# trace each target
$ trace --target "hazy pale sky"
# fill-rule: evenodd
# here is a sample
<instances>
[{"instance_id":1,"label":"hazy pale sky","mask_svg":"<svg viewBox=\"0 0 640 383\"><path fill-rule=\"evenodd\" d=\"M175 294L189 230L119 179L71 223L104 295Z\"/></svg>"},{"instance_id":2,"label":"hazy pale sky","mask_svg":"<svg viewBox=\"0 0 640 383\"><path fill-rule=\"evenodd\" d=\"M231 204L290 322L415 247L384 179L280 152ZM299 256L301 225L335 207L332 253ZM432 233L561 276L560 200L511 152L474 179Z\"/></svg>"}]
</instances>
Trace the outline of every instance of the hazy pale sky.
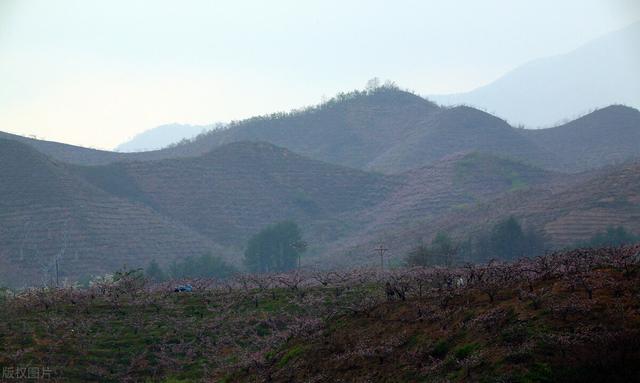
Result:
<instances>
[{"instance_id":1,"label":"hazy pale sky","mask_svg":"<svg viewBox=\"0 0 640 383\"><path fill-rule=\"evenodd\" d=\"M567 52L592 39L640 20L640 0L534 0L380 1L372 0L270 1L56 0L0 0L0 130L98 148L111 148L142 131L169 122L200 124L237 119L319 103L322 97L362 87L370 77L390 79L421 94L451 93L469 90L489 82L530 59Z\"/></svg>"}]
</instances>

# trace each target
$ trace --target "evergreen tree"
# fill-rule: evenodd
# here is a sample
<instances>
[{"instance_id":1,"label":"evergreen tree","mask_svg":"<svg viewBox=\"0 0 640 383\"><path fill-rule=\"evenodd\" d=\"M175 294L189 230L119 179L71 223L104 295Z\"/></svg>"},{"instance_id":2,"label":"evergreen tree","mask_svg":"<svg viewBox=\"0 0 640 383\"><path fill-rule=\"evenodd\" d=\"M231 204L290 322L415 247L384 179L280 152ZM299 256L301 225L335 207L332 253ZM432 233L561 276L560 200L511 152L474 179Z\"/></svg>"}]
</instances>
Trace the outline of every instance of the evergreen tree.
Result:
<instances>
[{"instance_id":1,"label":"evergreen tree","mask_svg":"<svg viewBox=\"0 0 640 383\"><path fill-rule=\"evenodd\" d=\"M515 217L512 216L507 219L496 224L489 235L488 239L481 239L478 247L481 253L481 258L488 259L494 258L510 260L522 257L539 255L544 251L545 243L544 238L532 231L524 231Z\"/></svg>"},{"instance_id":2,"label":"evergreen tree","mask_svg":"<svg viewBox=\"0 0 640 383\"><path fill-rule=\"evenodd\" d=\"M206 253L200 256L190 256L178 261L174 261L170 266L169 271L172 278L180 279L187 278L225 278L230 276L236 272L235 268L228 264L224 260L209 253Z\"/></svg>"},{"instance_id":3,"label":"evergreen tree","mask_svg":"<svg viewBox=\"0 0 640 383\"><path fill-rule=\"evenodd\" d=\"M145 271L146 276L152 281L156 282L160 282L164 281L168 278L167 277L165 273L155 259L153 259L150 263Z\"/></svg>"},{"instance_id":4,"label":"evergreen tree","mask_svg":"<svg viewBox=\"0 0 640 383\"><path fill-rule=\"evenodd\" d=\"M501 259L513 259L524 255L527 251L526 247L527 243L525 234L517 220L512 216L507 219L495 225L491 233L489 241L494 257Z\"/></svg>"},{"instance_id":5,"label":"evergreen tree","mask_svg":"<svg viewBox=\"0 0 640 383\"><path fill-rule=\"evenodd\" d=\"M295 268L299 257L306 247L302 245L301 233L297 225L294 222L286 221L268 226L252 237L248 242L244 257L245 264L248 269L253 272L278 272L290 270Z\"/></svg>"},{"instance_id":6,"label":"evergreen tree","mask_svg":"<svg viewBox=\"0 0 640 383\"><path fill-rule=\"evenodd\" d=\"M602 247L619 246L628 244L632 244L640 242L640 236L636 236L629 232L622 226L616 227L608 227L605 232L594 235L590 239L585 245L587 247Z\"/></svg>"},{"instance_id":7,"label":"evergreen tree","mask_svg":"<svg viewBox=\"0 0 640 383\"><path fill-rule=\"evenodd\" d=\"M458 247L449 236L445 233L438 233L434 239L431 244L431 250L438 264L449 267L453 264L458 253Z\"/></svg>"},{"instance_id":8,"label":"evergreen tree","mask_svg":"<svg viewBox=\"0 0 640 383\"><path fill-rule=\"evenodd\" d=\"M438 233L429 246L421 245L416 248L409 253L406 259L407 264L413 266L443 266L450 267L455 263L458 253L458 246L446 233Z\"/></svg>"},{"instance_id":9,"label":"evergreen tree","mask_svg":"<svg viewBox=\"0 0 640 383\"><path fill-rule=\"evenodd\" d=\"M410 266L432 266L434 262L433 256L428 246L420 245L411 251L408 255L406 259L406 263Z\"/></svg>"}]
</instances>

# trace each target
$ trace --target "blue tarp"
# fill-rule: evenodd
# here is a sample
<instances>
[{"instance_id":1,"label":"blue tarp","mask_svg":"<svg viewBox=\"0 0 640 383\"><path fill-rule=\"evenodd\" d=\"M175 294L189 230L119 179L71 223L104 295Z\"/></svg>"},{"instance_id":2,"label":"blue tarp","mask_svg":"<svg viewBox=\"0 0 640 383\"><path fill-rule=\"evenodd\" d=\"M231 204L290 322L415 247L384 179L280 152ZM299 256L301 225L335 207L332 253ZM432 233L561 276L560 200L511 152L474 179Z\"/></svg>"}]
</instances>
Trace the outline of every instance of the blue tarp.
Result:
<instances>
[{"instance_id":1,"label":"blue tarp","mask_svg":"<svg viewBox=\"0 0 640 383\"><path fill-rule=\"evenodd\" d=\"M184 284L186 285L178 285L174 290L174 292L191 292L193 291L193 287L189 284Z\"/></svg>"}]
</instances>

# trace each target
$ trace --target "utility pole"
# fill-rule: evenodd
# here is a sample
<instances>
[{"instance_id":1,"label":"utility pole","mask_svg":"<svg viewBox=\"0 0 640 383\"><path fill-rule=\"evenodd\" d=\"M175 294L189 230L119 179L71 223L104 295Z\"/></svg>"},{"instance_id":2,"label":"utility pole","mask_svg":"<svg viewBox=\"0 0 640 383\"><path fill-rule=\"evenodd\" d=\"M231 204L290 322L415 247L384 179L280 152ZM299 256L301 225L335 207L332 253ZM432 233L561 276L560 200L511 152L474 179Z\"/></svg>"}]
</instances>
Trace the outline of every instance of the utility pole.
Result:
<instances>
[{"instance_id":1,"label":"utility pole","mask_svg":"<svg viewBox=\"0 0 640 383\"><path fill-rule=\"evenodd\" d=\"M55 255L56 280L56 287L59 287L59 259L64 256L67 248L68 242L68 220L66 220L64 226L65 226L64 235L64 239L63 246L59 253Z\"/></svg>"},{"instance_id":2,"label":"utility pole","mask_svg":"<svg viewBox=\"0 0 640 383\"><path fill-rule=\"evenodd\" d=\"M380 261L381 269L383 272L384 268L384 254L387 250L388 252L388 248L384 247L383 243L379 243L381 244L376 248L373 250L380 254Z\"/></svg>"},{"instance_id":3,"label":"utility pole","mask_svg":"<svg viewBox=\"0 0 640 383\"><path fill-rule=\"evenodd\" d=\"M55 262L56 280L56 287L59 287L59 271L58 258L56 255Z\"/></svg>"},{"instance_id":4,"label":"utility pole","mask_svg":"<svg viewBox=\"0 0 640 383\"><path fill-rule=\"evenodd\" d=\"M293 243L292 242L292 246L297 252L297 258L298 263L297 266L298 272L301 268L301 255L307 248L307 243L303 241L298 241Z\"/></svg>"}]
</instances>

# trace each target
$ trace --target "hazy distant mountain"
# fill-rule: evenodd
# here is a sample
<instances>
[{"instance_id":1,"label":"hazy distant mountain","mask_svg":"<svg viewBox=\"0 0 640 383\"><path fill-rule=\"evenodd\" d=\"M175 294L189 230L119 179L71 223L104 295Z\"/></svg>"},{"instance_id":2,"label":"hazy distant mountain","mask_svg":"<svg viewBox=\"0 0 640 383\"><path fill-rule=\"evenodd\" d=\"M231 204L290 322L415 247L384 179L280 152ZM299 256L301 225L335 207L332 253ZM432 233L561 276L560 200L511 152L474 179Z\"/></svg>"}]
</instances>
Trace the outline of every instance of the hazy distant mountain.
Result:
<instances>
[{"instance_id":1,"label":"hazy distant mountain","mask_svg":"<svg viewBox=\"0 0 640 383\"><path fill-rule=\"evenodd\" d=\"M130 140L117 146L115 150L119 152L137 152L161 149L169 145L174 144L184 139L192 138L201 133L221 125L222 124L204 125L197 125L175 124L176 123L159 126L148 130L136 135Z\"/></svg>"},{"instance_id":2,"label":"hazy distant mountain","mask_svg":"<svg viewBox=\"0 0 640 383\"><path fill-rule=\"evenodd\" d=\"M347 167L393 174L433 164L450 155L475 151L507 157L551 170L578 172L640 157L640 145L636 145L640 131L640 111L622 106L606 107L562 126L534 131L514 128L502 119L470 107L441 107L416 95L394 88L384 87L371 91L358 91L340 95L326 103L299 111L256 117L226 125L223 129L213 130L181 144L150 152L120 153L94 150L0 133L0 137L20 140L57 159L77 164L95 165L121 161L142 161L186 157L197 157L225 144L241 141L259 141L268 142L309 158Z\"/></svg>"},{"instance_id":3,"label":"hazy distant mountain","mask_svg":"<svg viewBox=\"0 0 640 383\"><path fill-rule=\"evenodd\" d=\"M517 68L491 83L467 93L447 95L429 96L430 99L445 105L464 104L485 109L491 113L506 119L512 124L523 124L529 127L552 126L563 120L584 114L590 110L614 104L623 104L640 109L640 27L640 21L621 30L608 34L566 54L535 60Z\"/></svg>"}]
</instances>

